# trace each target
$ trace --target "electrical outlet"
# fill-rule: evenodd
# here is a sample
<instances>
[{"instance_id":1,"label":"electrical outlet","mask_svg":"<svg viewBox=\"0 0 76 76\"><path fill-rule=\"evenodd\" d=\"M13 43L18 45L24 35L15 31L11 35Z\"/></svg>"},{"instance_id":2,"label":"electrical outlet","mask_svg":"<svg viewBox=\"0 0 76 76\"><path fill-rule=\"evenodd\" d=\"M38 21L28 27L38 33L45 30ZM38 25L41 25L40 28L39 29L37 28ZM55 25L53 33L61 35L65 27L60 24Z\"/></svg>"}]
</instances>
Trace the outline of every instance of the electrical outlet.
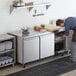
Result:
<instances>
[{"instance_id":1,"label":"electrical outlet","mask_svg":"<svg viewBox=\"0 0 76 76\"><path fill-rule=\"evenodd\" d=\"M53 24L53 20L52 21L51 19L50 24Z\"/></svg>"}]
</instances>

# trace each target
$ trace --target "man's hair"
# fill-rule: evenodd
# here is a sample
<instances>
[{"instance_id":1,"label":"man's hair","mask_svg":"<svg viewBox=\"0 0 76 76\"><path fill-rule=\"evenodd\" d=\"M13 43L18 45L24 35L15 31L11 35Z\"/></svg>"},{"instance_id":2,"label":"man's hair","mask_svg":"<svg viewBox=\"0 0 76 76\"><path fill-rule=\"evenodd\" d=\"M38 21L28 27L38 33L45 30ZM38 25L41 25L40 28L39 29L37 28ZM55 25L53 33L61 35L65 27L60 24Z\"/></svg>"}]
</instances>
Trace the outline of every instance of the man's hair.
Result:
<instances>
[{"instance_id":1,"label":"man's hair","mask_svg":"<svg viewBox=\"0 0 76 76\"><path fill-rule=\"evenodd\" d=\"M59 18L56 22L56 25L59 26L60 26L61 23L64 23L64 20L60 19Z\"/></svg>"}]
</instances>

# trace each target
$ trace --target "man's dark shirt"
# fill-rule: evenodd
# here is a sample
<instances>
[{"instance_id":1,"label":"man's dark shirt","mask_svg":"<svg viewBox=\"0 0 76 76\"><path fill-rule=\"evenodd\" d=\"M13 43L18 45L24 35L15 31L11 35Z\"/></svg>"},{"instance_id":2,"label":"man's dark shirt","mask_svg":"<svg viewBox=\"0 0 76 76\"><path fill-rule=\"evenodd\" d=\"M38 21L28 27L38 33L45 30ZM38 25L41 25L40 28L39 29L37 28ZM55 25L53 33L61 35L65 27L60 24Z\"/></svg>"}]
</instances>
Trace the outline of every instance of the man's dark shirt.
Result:
<instances>
[{"instance_id":1,"label":"man's dark shirt","mask_svg":"<svg viewBox=\"0 0 76 76\"><path fill-rule=\"evenodd\" d=\"M75 28L76 26L76 18L74 17L69 17L65 19L65 24L64 22L65 30L65 35L69 35L69 30L71 30Z\"/></svg>"}]
</instances>

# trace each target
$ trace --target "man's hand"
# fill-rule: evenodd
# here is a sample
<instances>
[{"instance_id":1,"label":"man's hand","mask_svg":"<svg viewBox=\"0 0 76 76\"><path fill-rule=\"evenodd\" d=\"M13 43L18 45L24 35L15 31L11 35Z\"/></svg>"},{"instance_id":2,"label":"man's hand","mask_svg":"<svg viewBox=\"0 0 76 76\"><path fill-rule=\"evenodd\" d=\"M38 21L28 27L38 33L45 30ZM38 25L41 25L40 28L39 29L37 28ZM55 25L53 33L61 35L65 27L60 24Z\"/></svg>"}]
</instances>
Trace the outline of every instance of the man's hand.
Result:
<instances>
[{"instance_id":1,"label":"man's hand","mask_svg":"<svg viewBox=\"0 0 76 76\"><path fill-rule=\"evenodd\" d=\"M65 35L64 35L60 38L63 39L65 39L69 36Z\"/></svg>"}]
</instances>

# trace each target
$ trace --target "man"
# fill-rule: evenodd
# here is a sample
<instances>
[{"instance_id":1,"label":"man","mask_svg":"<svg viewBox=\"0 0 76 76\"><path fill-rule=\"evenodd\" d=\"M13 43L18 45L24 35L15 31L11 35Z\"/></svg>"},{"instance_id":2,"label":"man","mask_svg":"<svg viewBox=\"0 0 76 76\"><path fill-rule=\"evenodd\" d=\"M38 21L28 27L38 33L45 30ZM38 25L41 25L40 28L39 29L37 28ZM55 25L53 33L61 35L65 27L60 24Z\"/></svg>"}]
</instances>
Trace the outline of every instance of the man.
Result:
<instances>
[{"instance_id":1,"label":"man","mask_svg":"<svg viewBox=\"0 0 76 76\"><path fill-rule=\"evenodd\" d=\"M66 38L69 34L69 31L72 30L73 30L72 41L72 49L71 47L72 51L71 49L71 55L70 59L73 61L76 61L76 18L74 17L69 17L64 20L60 19L59 18L56 22L57 27L58 26L65 27L65 32L63 36L62 37L62 38Z\"/></svg>"}]
</instances>

